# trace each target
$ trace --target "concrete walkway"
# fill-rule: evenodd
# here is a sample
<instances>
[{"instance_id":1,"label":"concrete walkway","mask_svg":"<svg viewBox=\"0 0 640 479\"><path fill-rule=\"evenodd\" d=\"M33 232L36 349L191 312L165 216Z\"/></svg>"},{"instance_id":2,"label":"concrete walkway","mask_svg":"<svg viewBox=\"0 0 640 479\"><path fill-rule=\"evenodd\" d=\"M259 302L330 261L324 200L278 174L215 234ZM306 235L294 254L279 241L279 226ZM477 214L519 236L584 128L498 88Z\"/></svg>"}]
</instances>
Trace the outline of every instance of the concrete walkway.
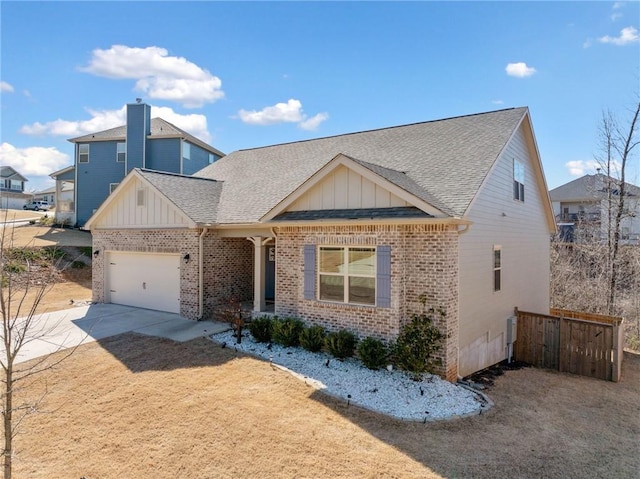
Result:
<instances>
[{"instance_id":1,"label":"concrete walkway","mask_svg":"<svg viewBox=\"0 0 640 479\"><path fill-rule=\"evenodd\" d=\"M209 321L195 321L183 318L176 314L112 304L95 304L39 315L36 320L37 324L31 331L41 331L40 337L25 345L18 356L18 363L81 344L128 332L132 332L171 339L175 341L182 342L228 330L229 326L224 323Z\"/></svg>"}]
</instances>

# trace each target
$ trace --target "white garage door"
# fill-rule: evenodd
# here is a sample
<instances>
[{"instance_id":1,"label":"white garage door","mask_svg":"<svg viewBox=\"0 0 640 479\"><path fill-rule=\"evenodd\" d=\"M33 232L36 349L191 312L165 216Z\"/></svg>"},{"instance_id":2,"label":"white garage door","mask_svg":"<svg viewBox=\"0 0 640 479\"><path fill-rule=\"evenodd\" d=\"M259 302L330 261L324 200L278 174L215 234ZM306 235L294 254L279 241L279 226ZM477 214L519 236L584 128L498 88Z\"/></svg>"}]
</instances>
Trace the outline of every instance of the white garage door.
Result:
<instances>
[{"instance_id":1,"label":"white garage door","mask_svg":"<svg viewBox=\"0 0 640 479\"><path fill-rule=\"evenodd\" d=\"M144 253L132 252L107 252L106 263L106 290L108 294L109 302L114 303L156 310L179 313L180 309L180 255L172 254Z\"/></svg>"}]
</instances>

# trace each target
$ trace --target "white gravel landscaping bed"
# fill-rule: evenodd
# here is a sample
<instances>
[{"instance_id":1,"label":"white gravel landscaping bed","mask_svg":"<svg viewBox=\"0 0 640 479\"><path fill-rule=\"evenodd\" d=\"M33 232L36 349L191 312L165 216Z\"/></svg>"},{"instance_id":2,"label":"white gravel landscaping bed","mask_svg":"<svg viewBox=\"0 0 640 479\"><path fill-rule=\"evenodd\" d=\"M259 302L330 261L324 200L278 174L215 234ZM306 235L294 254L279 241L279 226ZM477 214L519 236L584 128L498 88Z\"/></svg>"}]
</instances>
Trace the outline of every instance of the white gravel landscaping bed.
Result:
<instances>
[{"instance_id":1,"label":"white gravel landscaping bed","mask_svg":"<svg viewBox=\"0 0 640 479\"><path fill-rule=\"evenodd\" d=\"M354 358L340 361L325 353L312 353L300 348L285 348L275 344L269 345L254 341L250 333L243 334L242 344L237 344L233 332L229 331L211 336L214 341L231 348L261 357L289 370L309 384L331 395L341 398L349 403L401 419L426 421L478 414L487 409L488 403L481 394L441 379L437 376L425 374L423 381L416 381L402 371L369 370Z\"/></svg>"}]
</instances>

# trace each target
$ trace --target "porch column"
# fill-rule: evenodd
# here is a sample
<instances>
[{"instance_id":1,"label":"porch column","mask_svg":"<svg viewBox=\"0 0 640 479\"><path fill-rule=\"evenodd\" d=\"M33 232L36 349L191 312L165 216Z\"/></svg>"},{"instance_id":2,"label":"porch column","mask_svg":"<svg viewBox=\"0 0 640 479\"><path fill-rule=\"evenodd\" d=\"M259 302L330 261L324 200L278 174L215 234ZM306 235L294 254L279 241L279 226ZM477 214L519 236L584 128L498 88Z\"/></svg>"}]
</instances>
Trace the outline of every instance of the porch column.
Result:
<instances>
[{"instance_id":1,"label":"porch column","mask_svg":"<svg viewBox=\"0 0 640 479\"><path fill-rule=\"evenodd\" d=\"M254 244L254 303L253 310L256 312L264 311L266 309L265 290L265 250L264 246L273 241L273 238L269 237L248 237L247 239Z\"/></svg>"},{"instance_id":2,"label":"porch column","mask_svg":"<svg viewBox=\"0 0 640 479\"><path fill-rule=\"evenodd\" d=\"M56 178L55 186L55 190L54 213L54 219L55 221L59 221L59 207L60 199L62 191L62 181L61 181Z\"/></svg>"}]
</instances>

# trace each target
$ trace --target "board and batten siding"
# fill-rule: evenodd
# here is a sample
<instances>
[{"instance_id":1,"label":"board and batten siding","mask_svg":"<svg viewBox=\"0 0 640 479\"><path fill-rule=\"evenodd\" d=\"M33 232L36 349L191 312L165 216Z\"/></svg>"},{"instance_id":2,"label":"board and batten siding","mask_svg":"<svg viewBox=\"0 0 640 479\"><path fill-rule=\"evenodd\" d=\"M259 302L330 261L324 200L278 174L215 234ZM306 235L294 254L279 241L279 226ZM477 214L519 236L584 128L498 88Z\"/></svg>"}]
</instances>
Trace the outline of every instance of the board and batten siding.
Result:
<instances>
[{"instance_id":1,"label":"board and batten siding","mask_svg":"<svg viewBox=\"0 0 640 479\"><path fill-rule=\"evenodd\" d=\"M301 211L331 209L379 208L408 206L408 203L368 179L344 166L339 166L294 202L287 210L292 211Z\"/></svg>"},{"instance_id":2,"label":"board and batten siding","mask_svg":"<svg viewBox=\"0 0 640 479\"><path fill-rule=\"evenodd\" d=\"M460 236L459 265L459 374L463 376L506 359L506 330L508 318L513 316L514 306L527 311L549 313L549 267L550 233L545 213L545 199L537 182L532 161L536 161L533 139L521 125L503 152L467 213L467 218L474 222L468 232ZM515 200L513 190L513 159L521 160L525 166L525 202ZM493 255L494 245L500 245L502 264L501 291L494 293L493 274Z\"/></svg>"},{"instance_id":3,"label":"board and batten siding","mask_svg":"<svg viewBox=\"0 0 640 479\"><path fill-rule=\"evenodd\" d=\"M138 228L142 227L165 228L188 227L189 223L182 213L162 196L147 186L137 178L125 186L125 190L95 222L92 228L103 229ZM143 191L144 200L142 205L137 204L139 191Z\"/></svg>"}]
</instances>

